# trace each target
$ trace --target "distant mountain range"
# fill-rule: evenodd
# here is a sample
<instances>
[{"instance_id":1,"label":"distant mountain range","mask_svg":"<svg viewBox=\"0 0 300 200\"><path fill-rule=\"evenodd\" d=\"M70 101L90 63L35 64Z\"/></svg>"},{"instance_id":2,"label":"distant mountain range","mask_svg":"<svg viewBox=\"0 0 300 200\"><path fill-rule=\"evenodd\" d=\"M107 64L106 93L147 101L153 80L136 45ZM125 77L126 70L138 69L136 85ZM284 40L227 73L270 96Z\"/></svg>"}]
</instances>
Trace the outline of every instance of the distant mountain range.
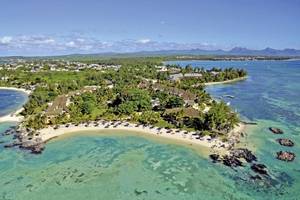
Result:
<instances>
[{"instance_id":1,"label":"distant mountain range","mask_svg":"<svg viewBox=\"0 0 300 200\"><path fill-rule=\"evenodd\" d=\"M300 50L292 49L287 49L279 50L270 48L266 48L261 50L254 50L240 47L236 47L228 51L219 49L220 50L204 50L200 49L182 50L170 50L156 51L148 52L150 51L144 52L138 52L134 54L143 55L194 55L218 55L239 56L294 56L300 56Z\"/></svg>"},{"instance_id":2,"label":"distant mountain range","mask_svg":"<svg viewBox=\"0 0 300 200\"><path fill-rule=\"evenodd\" d=\"M254 55L271 56L300 56L300 50L292 49L288 49L279 50L270 48L266 48L262 50L253 50L245 48L237 47L234 48L227 52L234 55Z\"/></svg>"},{"instance_id":3,"label":"distant mountain range","mask_svg":"<svg viewBox=\"0 0 300 200\"><path fill-rule=\"evenodd\" d=\"M119 57L125 56L123 57L146 56L163 56L186 55L192 55L196 56L201 55L230 56L277 56L296 57L300 56L300 50L294 49L285 49L281 50L269 48L267 48L260 50L254 50L240 47L236 47L229 50L205 50L201 49L179 50L171 50L149 51L144 51L128 53L117 53L111 52L95 54L73 54L68 56L87 56L110 57L116 57L121 56Z\"/></svg>"},{"instance_id":4,"label":"distant mountain range","mask_svg":"<svg viewBox=\"0 0 300 200\"><path fill-rule=\"evenodd\" d=\"M186 55L199 56L203 55L208 56L208 55L213 56L267 56L290 57L300 57L300 50L287 48L282 50L275 49L271 48L267 48L260 50L254 50L246 48L240 47L235 47L230 50L221 50L223 49L213 50L194 49L186 50L169 50L149 51L145 51L125 53L110 52L93 54L74 54L58 56L53 56L25 57L21 56L1 57L4 58L10 58L14 59L19 58L58 58L79 57L130 57L153 56L178 56L182 55L182 56Z\"/></svg>"}]
</instances>

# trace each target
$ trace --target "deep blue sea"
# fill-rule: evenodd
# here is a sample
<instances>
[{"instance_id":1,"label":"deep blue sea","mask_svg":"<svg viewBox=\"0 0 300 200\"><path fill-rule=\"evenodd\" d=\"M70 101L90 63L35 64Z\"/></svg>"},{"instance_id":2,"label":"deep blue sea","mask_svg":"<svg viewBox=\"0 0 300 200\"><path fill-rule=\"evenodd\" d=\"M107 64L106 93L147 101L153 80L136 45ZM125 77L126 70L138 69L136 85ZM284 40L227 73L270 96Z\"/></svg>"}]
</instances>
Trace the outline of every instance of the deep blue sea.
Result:
<instances>
[{"instance_id":1,"label":"deep blue sea","mask_svg":"<svg viewBox=\"0 0 300 200\"><path fill-rule=\"evenodd\" d=\"M17 91L11 90L5 90L1 89L0 92L0 116L3 116L8 114L20 108L27 100L27 96L25 93Z\"/></svg>"},{"instance_id":2,"label":"deep blue sea","mask_svg":"<svg viewBox=\"0 0 300 200\"><path fill-rule=\"evenodd\" d=\"M0 199L43 199L47 200L54 199L104 199L137 200L141 199L150 200L178 199L187 200L229 200L300 199L300 136L300 61L193 61L172 61L181 65L191 64L195 67L233 67L244 68L250 73L247 80L230 84L210 86L206 90L216 98L226 94L235 96L234 99L223 99L231 104L232 108L238 111L243 119L259 123L247 129L247 136L243 144L252 149L258 157L259 162L266 164L270 175L267 181L252 181L248 175L254 175L248 165L234 170L219 164L212 163L206 155L188 147L138 136L122 132L98 134L94 133L77 134L49 142L45 151L42 155L32 155L17 149L4 149L0 143ZM275 155L278 150L288 150L297 154L295 161L288 163L276 159ZM280 137L289 138L295 142L295 147L282 147L275 140ZM268 130L269 125L279 127L286 132L280 136L271 134ZM5 102L15 100L9 94L4 97L0 91L1 104L10 104ZM0 124L0 132L4 130L12 124ZM0 141L8 141L10 137L1 137Z\"/></svg>"}]
</instances>

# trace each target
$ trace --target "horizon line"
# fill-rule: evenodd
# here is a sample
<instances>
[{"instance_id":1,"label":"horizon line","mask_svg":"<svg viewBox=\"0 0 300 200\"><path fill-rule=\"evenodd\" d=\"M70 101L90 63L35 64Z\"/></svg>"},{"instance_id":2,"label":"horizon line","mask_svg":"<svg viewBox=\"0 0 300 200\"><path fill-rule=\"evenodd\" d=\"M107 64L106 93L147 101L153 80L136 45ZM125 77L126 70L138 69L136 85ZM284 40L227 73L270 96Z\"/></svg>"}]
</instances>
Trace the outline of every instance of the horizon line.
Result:
<instances>
[{"instance_id":1,"label":"horizon line","mask_svg":"<svg viewBox=\"0 0 300 200\"><path fill-rule=\"evenodd\" d=\"M127 55L125 54L146 53L155 53L172 51L176 52L176 51L180 52L189 51L199 51L208 52L206 53L212 52L221 51L225 53L231 53L226 55L228 56L246 56L248 55L244 54L234 54L234 50L255 51L260 51L271 50L278 51L280 52L289 50L294 51L299 51L297 56L300 56L300 49L292 48L287 48L277 49L275 48L267 47L260 49L254 49L245 47L237 46L230 49L224 49L220 48L216 49L209 49L195 48L177 49L173 49L151 50L129 51L113 51L93 52L71 53L51 54L39 55L35 54L29 55L20 54L4 55L0 55L0 58L19 57L28 57L26 58L35 57L51 57L62 56L83 55L94 55L115 54L120 54ZM192 56L209 56L207 55L216 56L227 56L225 55L227 54L219 54L221 55L215 54L196 54ZM296 56L294 55L267 55L268 56ZM250 54L249 56L267 56L265 55L260 55ZM190 54L185 54L188 55Z\"/></svg>"}]
</instances>

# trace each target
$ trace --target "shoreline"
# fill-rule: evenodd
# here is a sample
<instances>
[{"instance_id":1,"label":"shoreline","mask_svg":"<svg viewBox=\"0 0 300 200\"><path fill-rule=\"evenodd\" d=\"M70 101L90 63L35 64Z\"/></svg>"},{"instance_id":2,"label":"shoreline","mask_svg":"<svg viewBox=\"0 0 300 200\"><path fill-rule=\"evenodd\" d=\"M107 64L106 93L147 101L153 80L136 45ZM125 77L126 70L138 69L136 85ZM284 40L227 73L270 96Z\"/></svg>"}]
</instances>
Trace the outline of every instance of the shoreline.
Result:
<instances>
[{"instance_id":1,"label":"shoreline","mask_svg":"<svg viewBox=\"0 0 300 200\"><path fill-rule=\"evenodd\" d=\"M24 110L23 105L22 107L6 115L2 116L0 116L0 123L3 122L23 122L21 121L25 118L22 116L17 116ZM22 92L29 96L30 95L32 91L21 88L9 87L0 87L0 90L10 90Z\"/></svg>"},{"instance_id":2,"label":"shoreline","mask_svg":"<svg viewBox=\"0 0 300 200\"><path fill-rule=\"evenodd\" d=\"M203 84L206 86L217 85L222 84L226 84L235 82L242 81L248 78L248 76L244 76L246 77L242 77L229 80L217 82L209 82Z\"/></svg>"},{"instance_id":3,"label":"shoreline","mask_svg":"<svg viewBox=\"0 0 300 200\"><path fill-rule=\"evenodd\" d=\"M0 119L0 123L3 122L23 122L21 121L25 118L22 116L18 116L24 109L22 106L21 108L11 113L4 116L1 116Z\"/></svg>"},{"instance_id":4,"label":"shoreline","mask_svg":"<svg viewBox=\"0 0 300 200\"><path fill-rule=\"evenodd\" d=\"M22 88L10 87L0 87L0 90L8 90L19 91L27 94L28 95L29 95L33 92L31 90L27 90Z\"/></svg>"},{"instance_id":5,"label":"shoreline","mask_svg":"<svg viewBox=\"0 0 300 200\"><path fill-rule=\"evenodd\" d=\"M198 135L194 135L196 132L187 132L176 129L167 129L144 125L140 125L126 122L117 122L101 121L97 123L96 121L97 125L94 124L95 122L87 126L86 124L81 124L77 126L73 125L69 125L67 128L65 125L60 125L58 128L50 127L38 130L39 135L34 137L39 138L41 141L45 143L55 138L65 135L74 133L87 132L94 132L113 131L111 130L119 131L123 131L134 132L143 136L153 136L164 139L168 139L191 145L197 145L215 150L225 150L229 147L229 143L220 141L219 139L213 139L208 136L199 137ZM229 134L237 134L243 131L246 127L244 124L240 124L232 130Z\"/></svg>"},{"instance_id":6,"label":"shoreline","mask_svg":"<svg viewBox=\"0 0 300 200\"><path fill-rule=\"evenodd\" d=\"M74 124L64 125L59 125L57 129L52 126L43 129L37 130L38 135L31 137L32 139L27 139L31 136L24 134L24 139L35 141L39 141L45 143L53 139L67 134L85 132L92 132L117 131L125 131L140 134L143 136L149 136L159 138L164 140L168 139L171 140L176 141L182 144L186 144L191 146L194 144L198 146L214 150L223 151L225 150L227 152L229 148L236 143L232 141L237 139L246 128L245 124L241 123L233 129L228 133L230 142L223 142L217 138L212 138L209 136L204 136L200 137L196 134L196 131L187 132L187 131L176 129L170 129L160 128L149 125L145 125L137 124L126 122L118 121L114 122L110 121L98 120L100 121L92 121L87 124L83 123L76 126ZM17 122L21 123L25 118L22 116L18 116L24 109L22 106L21 108L7 115L0 117L0 122ZM0 90L3 89L19 91L26 93L28 96L32 91L27 90L18 88L10 87L0 87ZM227 81L226 82L232 82L242 80L248 77L244 77L236 79ZM214 82L213 84L220 84L225 83L223 82Z\"/></svg>"}]
</instances>

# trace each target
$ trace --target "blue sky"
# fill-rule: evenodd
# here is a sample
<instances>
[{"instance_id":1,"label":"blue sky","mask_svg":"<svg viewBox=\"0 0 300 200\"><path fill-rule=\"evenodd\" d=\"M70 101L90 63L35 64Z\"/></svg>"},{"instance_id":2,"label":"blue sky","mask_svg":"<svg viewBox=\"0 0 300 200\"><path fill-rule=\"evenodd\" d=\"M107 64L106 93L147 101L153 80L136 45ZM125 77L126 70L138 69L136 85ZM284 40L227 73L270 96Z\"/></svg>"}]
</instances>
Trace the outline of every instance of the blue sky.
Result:
<instances>
[{"instance_id":1,"label":"blue sky","mask_svg":"<svg viewBox=\"0 0 300 200\"><path fill-rule=\"evenodd\" d=\"M236 46L258 49L269 47L281 49L286 48L295 48L300 49L300 0L211 0L207 1L197 0L80 0L28 0L24 1L16 0L2 0L0 4L0 55L49 55L75 53L92 53L113 51L120 52L126 52L147 50L184 49L200 48L205 49L229 49Z\"/></svg>"}]
</instances>

